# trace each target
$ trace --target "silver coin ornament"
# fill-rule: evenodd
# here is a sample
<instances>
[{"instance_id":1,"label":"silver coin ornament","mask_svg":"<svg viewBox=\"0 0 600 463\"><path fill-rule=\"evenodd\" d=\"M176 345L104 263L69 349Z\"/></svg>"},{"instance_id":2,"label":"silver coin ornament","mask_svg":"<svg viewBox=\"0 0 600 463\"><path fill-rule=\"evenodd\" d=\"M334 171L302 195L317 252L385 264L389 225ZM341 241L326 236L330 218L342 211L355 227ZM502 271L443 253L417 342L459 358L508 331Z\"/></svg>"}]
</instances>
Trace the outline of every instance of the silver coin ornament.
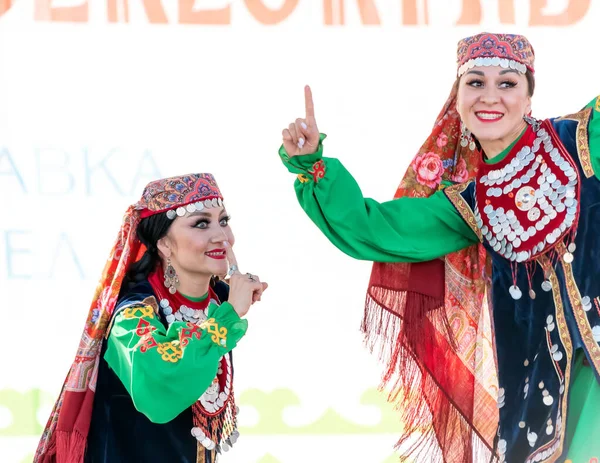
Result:
<instances>
[{"instance_id":1,"label":"silver coin ornament","mask_svg":"<svg viewBox=\"0 0 600 463\"><path fill-rule=\"evenodd\" d=\"M509 288L509 293L514 300L518 300L521 299L522 295L522 293L518 286L514 285Z\"/></svg>"},{"instance_id":2,"label":"silver coin ornament","mask_svg":"<svg viewBox=\"0 0 600 463\"><path fill-rule=\"evenodd\" d=\"M475 188L475 221L490 248L512 262L522 263L534 260L538 256L545 253L566 236L575 224L579 209L578 198L578 177L570 159L563 155L560 149L555 146L551 131L544 128L545 123L535 122L539 124L527 136L534 140L527 146L523 146L497 165L482 169ZM568 245L569 255L563 255L564 262L571 262L575 246ZM482 211L478 209L477 204L486 204Z\"/></svg>"},{"instance_id":3,"label":"silver coin ornament","mask_svg":"<svg viewBox=\"0 0 600 463\"><path fill-rule=\"evenodd\" d=\"M543 290L543 291L548 292L552 290L552 285L550 281L548 280L546 280L542 282L541 286Z\"/></svg>"}]
</instances>

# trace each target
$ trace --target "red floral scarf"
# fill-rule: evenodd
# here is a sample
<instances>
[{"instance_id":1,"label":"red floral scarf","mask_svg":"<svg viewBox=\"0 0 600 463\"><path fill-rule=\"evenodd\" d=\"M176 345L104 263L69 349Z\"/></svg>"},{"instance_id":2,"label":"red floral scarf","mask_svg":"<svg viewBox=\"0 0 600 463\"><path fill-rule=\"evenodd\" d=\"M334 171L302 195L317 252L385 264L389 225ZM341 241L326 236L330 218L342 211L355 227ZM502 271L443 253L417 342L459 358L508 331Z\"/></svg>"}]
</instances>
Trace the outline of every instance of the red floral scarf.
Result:
<instances>
[{"instance_id":1,"label":"red floral scarf","mask_svg":"<svg viewBox=\"0 0 600 463\"><path fill-rule=\"evenodd\" d=\"M370 350L377 349L386 366L381 387L389 389L389 400L396 404L405 431L397 443L403 457L412 457L419 461L469 462L489 458L498 421L496 402L496 376L488 302L486 298L486 252L482 245L476 245L434 261L415 264L374 263L368 290L362 329ZM453 89L435 124L432 132L412 162L394 197L426 197L432 195L445 182L462 183L476 176L481 157L480 151L459 146L460 119L456 109L456 90Z\"/></svg>"}]
</instances>

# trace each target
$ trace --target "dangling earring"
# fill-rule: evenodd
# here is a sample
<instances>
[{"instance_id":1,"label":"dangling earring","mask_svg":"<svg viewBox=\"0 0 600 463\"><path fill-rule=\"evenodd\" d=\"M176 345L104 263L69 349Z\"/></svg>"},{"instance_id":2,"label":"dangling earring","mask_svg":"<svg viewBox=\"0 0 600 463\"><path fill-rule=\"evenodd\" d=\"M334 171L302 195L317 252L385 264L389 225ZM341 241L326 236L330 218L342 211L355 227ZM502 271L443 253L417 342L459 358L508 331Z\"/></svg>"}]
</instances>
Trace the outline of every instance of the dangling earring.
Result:
<instances>
[{"instance_id":1,"label":"dangling earring","mask_svg":"<svg viewBox=\"0 0 600 463\"><path fill-rule=\"evenodd\" d=\"M540 126L540 122L529 115L525 115L523 118L525 122L533 128L533 130L537 132L539 130Z\"/></svg>"},{"instance_id":2,"label":"dangling earring","mask_svg":"<svg viewBox=\"0 0 600 463\"><path fill-rule=\"evenodd\" d=\"M461 130L460 143L462 147L467 147L468 144L470 150L474 151L476 147L476 145L472 137L472 135L469 129L465 126L463 122L461 120L460 126Z\"/></svg>"},{"instance_id":3,"label":"dangling earring","mask_svg":"<svg viewBox=\"0 0 600 463\"><path fill-rule=\"evenodd\" d=\"M164 275L164 285L168 290L170 294L175 294L176 290L180 283L174 267L172 266L170 258L167 258L167 266Z\"/></svg>"}]
</instances>

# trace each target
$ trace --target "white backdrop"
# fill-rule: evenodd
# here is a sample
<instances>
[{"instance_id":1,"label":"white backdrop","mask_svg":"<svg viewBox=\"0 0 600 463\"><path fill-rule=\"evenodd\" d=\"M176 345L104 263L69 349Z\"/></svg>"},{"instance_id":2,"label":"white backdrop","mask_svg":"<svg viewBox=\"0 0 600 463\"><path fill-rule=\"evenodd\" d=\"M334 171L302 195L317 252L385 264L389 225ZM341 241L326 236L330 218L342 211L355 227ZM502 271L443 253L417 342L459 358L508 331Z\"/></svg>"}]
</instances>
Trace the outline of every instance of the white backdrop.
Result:
<instances>
[{"instance_id":1,"label":"white backdrop","mask_svg":"<svg viewBox=\"0 0 600 463\"><path fill-rule=\"evenodd\" d=\"M303 114L303 84L312 84L319 128L328 134L326 155L339 157L359 181L366 196L389 199L445 100L455 75L455 50L457 39L483 30L525 33L537 51L537 84L533 115L545 118L576 111L599 93L596 39L600 13L599 0L517 0L513 23L505 23L512 0L464 0L471 24L457 26L463 6L462 0L405 0L417 6L417 25L407 25L400 0L346 1L343 22L337 8L342 0L196 0L195 9L230 9L224 25L179 24L177 0L145 1L163 8L167 24L151 24L140 0L128 1L128 22L124 22L126 1L93 0L83 18L80 10L62 10L67 21L50 21L53 7L85 7L83 0L0 0L0 93L0 380L0 462L30 462L42 427L74 355L95 286L127 206L137 200L148 180L190 172L213 172L224 194L237 239L236 252L243 270L258 274L271 285L262 302L249 313L250 330L236 352L236 388L242 400L242 436L236 448L222 459L227 463L280 463L340 461L379 463L394 461L392 448L401 427L380 394L360 399L378 384L380 367L362 347L359 327L370 264L351 260L325 241L294 200L293 177L281 165L277 155L282 127ZM273 25L263 25L254 15L261 7L291 8L289 16ZM108 23L107 5L117 5L121 23ZM333 4L335 25L327 25L327 4ZM542 25L532 23L535 9L546 15Z\"/></svg>"}]
</instances>

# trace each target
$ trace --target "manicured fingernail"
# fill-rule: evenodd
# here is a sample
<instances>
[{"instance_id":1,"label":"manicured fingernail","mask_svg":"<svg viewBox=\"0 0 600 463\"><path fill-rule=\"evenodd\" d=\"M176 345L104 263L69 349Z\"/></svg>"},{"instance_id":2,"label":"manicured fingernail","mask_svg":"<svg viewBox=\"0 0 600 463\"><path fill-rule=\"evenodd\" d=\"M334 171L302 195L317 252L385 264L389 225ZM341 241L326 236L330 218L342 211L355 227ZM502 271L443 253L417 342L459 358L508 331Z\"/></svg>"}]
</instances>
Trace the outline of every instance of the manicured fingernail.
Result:
<instances>
[{"instance_id":1,"label":"manicured fingernail","mask_svg":"<svg viewBox=\"0 0 600 463\"><path fill-rule=\"evenodd\" d=\"M307 128L307 127L306 123L302 122L301 125L301 126L305 131Z\"/></svg>"},{"instance_id":2,"label":"manicured fingernail","mask_svg":"<svg viewBox=\"0 0 600 463\"><path fill-rule=\"evenodd\" d=\"M305 141L303 138L299 138L298 143L299 146L302 147L304 145Z\"/></svg>"},{"instance_id":3,"label":"manicured fingernail","mask_svg":"<svg viewBox=\"0 0 600 463\"><path fill-rule=\"evenodd\" d=\"M228 241L224 241L224 245L227 247L229 247L229 242Z\"/></svg>"}]
</instances>

